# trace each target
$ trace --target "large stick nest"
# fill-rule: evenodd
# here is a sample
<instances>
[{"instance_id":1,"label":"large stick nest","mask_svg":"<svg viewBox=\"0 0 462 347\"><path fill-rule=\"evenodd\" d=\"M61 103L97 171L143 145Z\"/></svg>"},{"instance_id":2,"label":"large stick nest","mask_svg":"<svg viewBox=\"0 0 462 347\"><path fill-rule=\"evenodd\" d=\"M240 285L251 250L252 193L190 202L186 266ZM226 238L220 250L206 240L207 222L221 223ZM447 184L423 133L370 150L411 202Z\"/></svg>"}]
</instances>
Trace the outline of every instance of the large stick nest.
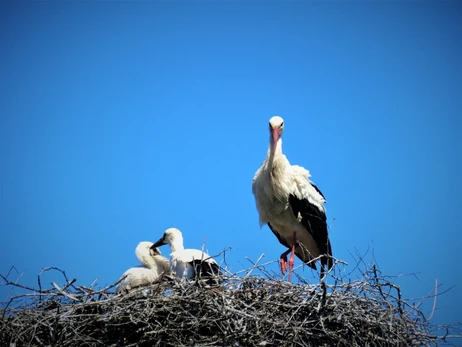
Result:
<instances>
[{"instance_id":1,"label":"large stick nest","mask_svg":"<svg viewBox=\"0 0 462 347\"><path fill-rule=\"evenodd\" d=\"M363 271L361 279L350 281L334 278L331 285L325 283L309 284L299 277L296 285L276 278L263 268L255 266L244 273L225 275L220 285L208 285L200 280L186 281L167 276L148 286L137 288L126 294L114 294L114 285L99 290L75 285L75 280L69 280L64 271L52 267L63 274L66 283L60 286L53 282L51 289L42 289L39 276L39 288L29 288L10 281L3 275L4 284L20 287L25 293L12 297L9 302L4 303L0 313L0 346L239 346L250 345L259 346L437 346L445 339L432 333L437 327L430 324L419 309L401 298L400 289L378 271L374 264ZM255 277L250 275L257 267L265 276ZM458 326L450 326L446 331L457 331Z\"/></svg>"}]
</instances>

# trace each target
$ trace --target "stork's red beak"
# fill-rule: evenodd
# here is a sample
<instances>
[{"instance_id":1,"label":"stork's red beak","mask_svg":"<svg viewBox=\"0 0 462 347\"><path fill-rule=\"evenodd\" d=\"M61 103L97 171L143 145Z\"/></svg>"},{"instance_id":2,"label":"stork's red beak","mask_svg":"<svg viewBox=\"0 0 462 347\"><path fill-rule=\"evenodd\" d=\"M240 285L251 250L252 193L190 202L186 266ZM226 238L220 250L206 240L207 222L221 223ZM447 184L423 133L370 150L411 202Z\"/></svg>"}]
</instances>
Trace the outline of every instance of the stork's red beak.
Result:
<instances>
[{"instance_id":1,"label":"stork's red beak","mask_svg":"<svg viewBox=\"0 0 462 347\"><path fill-rule=\"evenodd\" d=\"M273 149L276 150L276 146L278 141L280 137L280 129L278 127L274 127L272 131L273 143Z\"/></svg>"}]
</instances>

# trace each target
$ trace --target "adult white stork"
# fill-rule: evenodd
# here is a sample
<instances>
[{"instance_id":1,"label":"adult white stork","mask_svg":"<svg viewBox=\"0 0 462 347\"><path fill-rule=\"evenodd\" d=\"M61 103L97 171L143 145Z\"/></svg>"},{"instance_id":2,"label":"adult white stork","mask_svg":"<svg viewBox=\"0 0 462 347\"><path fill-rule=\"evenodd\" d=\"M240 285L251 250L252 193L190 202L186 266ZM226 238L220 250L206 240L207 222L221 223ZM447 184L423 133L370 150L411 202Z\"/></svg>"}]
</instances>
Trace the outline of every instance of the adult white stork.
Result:
<instances>
[{"instance_id":1,"label":"adult white stork","mask_svg":"<svg viewBox=\"0 0 462 347\"><path fill-rule=\"evenodd\" d=\"M203 251L195 249L185 249L183 243L183 237L181 231L175 228L168 228L160 239L151 246L154 247L158 247L167 244L169 244L171 248L170 261L171 271L174 272L176 277L190 279L197 277L209 277L220 274L220 267L215 260Z\"/></svg>"},{"instance_id":2,"label":"adult white stork","mask_svg":"<svg viewBox=\"0 0 462 347\"><path fill-rule=\"evenodd\" d=\"M278 239L280 243L289 249L281 255L281 270L284 275L287 268L287 254L291 252L289 263L289 282L294 263L294 254L312 268L317 269L313 260L320 256L321 264L321 279L324 275L324 267L331 269L333 265L331 244L329 240L324 203L325 199L320 190L309 180L310 174L308 170L296 165L291 165L282 151L282 136L284 128L284 120L278 116L270 118L269 124L270 140L267 156L253 178L252 190L255 197L257 209L260 217L260 226L267 224Z\"/></svg>"},{"instance_id":3,"label":"adult white stork","mask_svg":"<svg viewBox=\"0 0 462 347\"><path fill-rule=\"evenodd\" d=\"M139 243L135 250L136 256L143 266L134 267L127 270L121 277L121 281L116 288L116 292L128 292L134 288L151 283L164 274L169 273L169 269L170 267L168 259L162 256L160 250L152 247L153 243L145 241Z\"/></svg>"}]
</instances>

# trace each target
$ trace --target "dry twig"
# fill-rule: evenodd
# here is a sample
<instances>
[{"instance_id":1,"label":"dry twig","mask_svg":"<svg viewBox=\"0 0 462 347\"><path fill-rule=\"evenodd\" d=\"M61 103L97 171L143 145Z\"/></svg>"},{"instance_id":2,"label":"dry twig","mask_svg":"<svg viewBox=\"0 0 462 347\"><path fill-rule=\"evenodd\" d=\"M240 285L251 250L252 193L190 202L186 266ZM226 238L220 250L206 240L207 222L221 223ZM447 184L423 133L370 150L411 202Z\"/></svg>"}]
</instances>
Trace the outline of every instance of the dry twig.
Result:
<instances>
[{"instance_id":1,"label":"dry twig","mask_svg":"<svg viewBox=\"0 0 462 347\"><path fill-rule=\"evenodd\" d=\"M63 346L240 346L248 345L259 346L426 346L443 345L446 340L460 335L457 325L446 327L446 335L438 337L434 332L441 327L431 325L416 305L402 299L400 289L378 270L376 265L356 264L362 271L362 279L350 280L333 277L333 285L326 282L309 284L299 276L300 283L292 284L282 280L265 268L265 264L259 264L261 257L250 268L237 274L231 274L226 271L221 285L211 286L198 285L198 281L183 281L169 276L148 286L138 288L125 295L114 294L115 284L102 289L82 286L74 286L75 280L69 280L63 271L55 269L63 274L66 283L62 288L53 282L51 289L44 289L39 279L39 289L22 286L1 275L6 285L15 286L25 290L25 294L15 296L2 306L0 323L0 345ZM250 276L257 268L265 277Z\"/></svg>"}]
</instances>

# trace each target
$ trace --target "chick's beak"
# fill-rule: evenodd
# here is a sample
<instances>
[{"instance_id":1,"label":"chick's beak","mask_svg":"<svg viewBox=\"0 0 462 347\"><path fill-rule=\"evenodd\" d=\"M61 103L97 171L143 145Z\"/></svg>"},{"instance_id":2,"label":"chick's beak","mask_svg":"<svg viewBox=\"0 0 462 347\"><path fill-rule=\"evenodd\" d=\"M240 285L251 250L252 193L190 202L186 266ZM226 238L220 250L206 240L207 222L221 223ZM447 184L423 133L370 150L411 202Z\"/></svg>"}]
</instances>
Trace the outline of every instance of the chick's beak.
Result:
<instances>
[{"instance_id":1,"label":"chick's beak","mask_svg":"<svg viewBox=\"0 0 462 347\"><path fill-rule=\"evenodd\" d=\"M155 251L155 248L159 247L166 244L164 240L164 236L161 238L153 244L150 248L154 251Z\"/></svg>"}]
</instances>

